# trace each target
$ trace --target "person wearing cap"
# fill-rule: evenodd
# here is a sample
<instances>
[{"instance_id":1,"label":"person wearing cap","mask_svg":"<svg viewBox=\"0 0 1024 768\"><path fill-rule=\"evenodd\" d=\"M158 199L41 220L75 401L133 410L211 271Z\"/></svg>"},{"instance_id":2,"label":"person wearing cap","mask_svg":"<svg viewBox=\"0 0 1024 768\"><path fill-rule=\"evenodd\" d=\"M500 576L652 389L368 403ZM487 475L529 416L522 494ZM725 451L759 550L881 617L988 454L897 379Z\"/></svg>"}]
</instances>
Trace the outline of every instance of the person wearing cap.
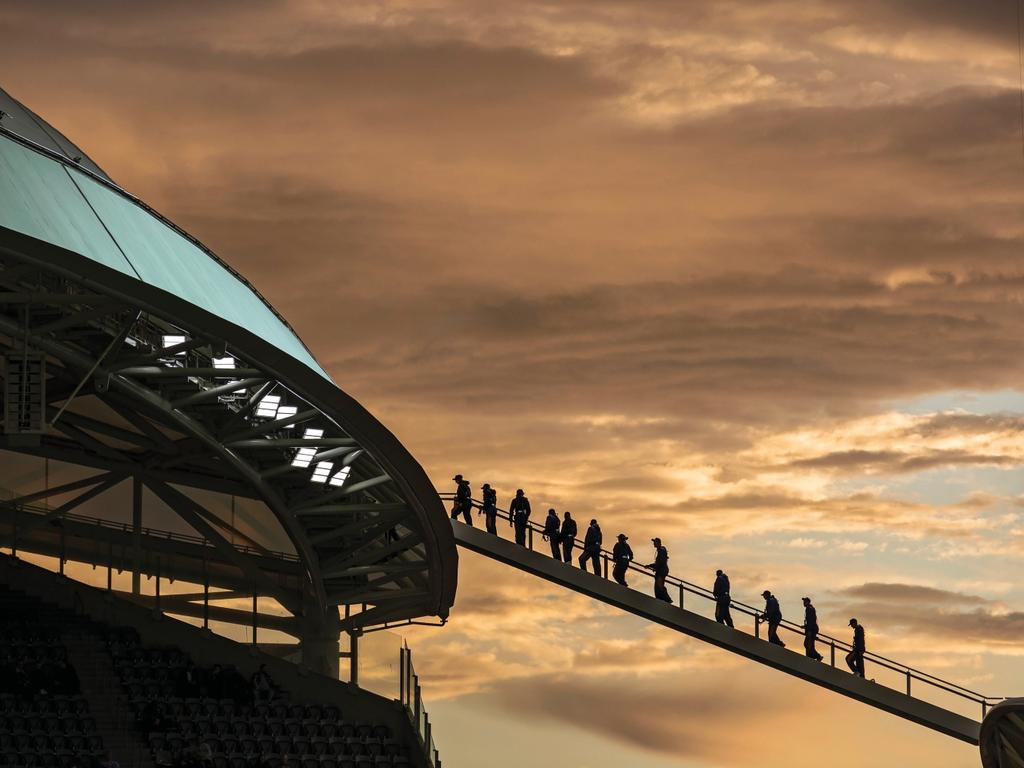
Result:
<instances>
[{"instance_id":1,"label":"person wearing cap","mask_svg":"<svg viewBox=\"0 0 1024 768\"><path fill-rule=\"evenodd\" d=\"M613 548L612 557L614 563L613 572L613 578L619 585L628 586L626 575L629 563L635 558L631 548L627 542L628 536L621 532L617 537L617 541Z\"/></svg>"},{"instance_id":2,"label":"person wearing cap","mask_svg":"<svg viewBox=\"0 0 1024 768\"><path fill-rule=\"evenodd\" d=\"M549 541L552 553L552 557L561 562L561 554L559 544L560 521L554 508L550 508L548 512L543 533L543 540Z\"/></svg>"},{"instance_id":3,"label":"person wearing cap","mask_svg":"<svg viewBox=\"0 0 1024 768\"><path fill-rule=\"evenodd\" d=\"M497 534L496 524L497 512L497 506L496 491L486 482L482 487L482 512L485 517L487 532L493 534Z\"/></svg>"},{"instance_id":4,"label":"person wearing cap","mask_svg":"<svg viewBox=\"0 0 1024 768\"><path fill-rule=\"evenodd\" d=\"M715 610L715 618L716 622L726 625L732 629L734 626L730 611L731 604L730 587L730 582L728 576L720 568L716 572L716 577L713 588L713 593L716 605Z\"/></svg>"},{"instance_id":5,"label":"person wearing cap","mask_svg":"<svg viewBox=\"0 0 1024 768\"><path fill-rule=\"evenodd\" d=\"M861 678L865 678L864 655L866 651L865 631L856 618L849 619L849 626L853 628L854 632L852 649L846 657L847 664L855 675Z\"/></svg>"},{"instance_id":6,"label":"person wearing cap","mask_svg":"<svg viewBox=\"0 0 1024 768\"><path fill-rule=\"evenodd\" d=\"M765 601L765 610L760 619L768 624L768 642L785 648L785 643L778 637L778 628L783 618L778 600L770 591L766 590L761 594Z\"/></svg>"},{"instance_id":7,"label":"person wearing cap","mask_svg":"<svg viewBox=\"0 0 1024 768\"><path fill-rule=\"evenodd\" d=\"M816 608L813 606L809 597L803 597L802 600L805 610L804 632L805 640L804 638L805 655L810 658L820 662L824 659L821 654L817 652L815 645L819 629L817 619Z\"/></svg>"},{"instance_id":8,"label":"person wearing cap","mask_svg":"<svg viewBox=\"0 0 1024 768\"><path fill-rule=\"evenodd\" d=\"M453 520L458 518L461 513L465 522L472 527L473 524L471 515L472 501L472 494L470 484L468 480L464 480L462 474L457 474L453 479L457 484L455 496L455 501L452 508L451 517Z\"/></svg>"},{"instance_id":9,"label":"person wearing cap","mask_svg":"<svg viewBox=\"0 0 1024 768\"><path fill-rule=\"evenodd\" d=\"M523 489L517 489L516 494L510 505L511 520L510 521L514 528L516 543L522 546L526 546L527 542L527 532L531 511L529 499L525 495Z\"/></svg>"},{"instance_id":10,"label":"person wearing cap","mask_svg":"<svg viewBox=\"0 0 1024 768\"><path fill-rule=\"evenodd\" d=\"M660 538L656 537L651 539L656 552L656 557L655 562L646 566L648 569L653 569L655 573L654 588L655 597L666 602L671 604L673 601L669 595L665 585L665 581L669 573L669 568L668 564L669 556L667 549L663 546Z\"/></svg>"},{"instance_id":11,"label":"person wearing cap","mask_svg":"<svg viewBox=\"0 0 1024 768\"><path fill-rule=\"evenodd\" d=\"M578 561L579 567L585 571L587 562L591 560L595 575L601 575L600 564L600 558L603 539L602 532L596 519L592 519L585 536L583 551Z\"/></svg>"},{"instance_id":12,"label":"person wearing cap","mask_svg":"<svg viewBox=\"0 0 1024 768\"><path fill-rule=\"evenodd\" d=\"M577 534L577 524L575 520L571 518L570 512L566 511L563 516L561 527L559 534L559 539L562 549L562 560L567 563L572 563L572 554L575 544L575 538Z\"/></svg>"}]
</instances>

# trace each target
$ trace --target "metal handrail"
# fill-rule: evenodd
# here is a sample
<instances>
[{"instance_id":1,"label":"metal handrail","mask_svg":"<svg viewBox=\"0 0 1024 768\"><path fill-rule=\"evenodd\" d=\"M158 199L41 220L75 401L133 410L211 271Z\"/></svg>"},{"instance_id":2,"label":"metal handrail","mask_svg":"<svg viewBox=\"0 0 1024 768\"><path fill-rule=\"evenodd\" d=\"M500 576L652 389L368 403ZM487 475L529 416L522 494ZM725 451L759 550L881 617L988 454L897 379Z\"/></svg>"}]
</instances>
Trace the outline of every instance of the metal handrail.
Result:
<instances>
[{"instance_id":1,"label":"metal handrail","mask_svg":"<svg viewBox=\"0 0 1024 768\"><path fill-rule=\"evenodd\" d=\"M898 672L906 678L906 695L911 695L911 681L915 680L982 706L983 716L991 706L1005 698L1001 696L988 696L872 652L864 652L864 659L891 671ZM665 580L665 584L678 588L680 597L680 608L683 608L684 594L689 593L716 603L716 598L711 590L670 575ZM835 666L835 649L846 652L853 650L853 646L847 642L820 632L816 639L831 649L831 666ZM755 619L755 635L759 635L759 628L763 611L752 606L730 598L730 608ZM805 637L804 626L785 619L779 624L780 628ZM533 550L533 533L543 533L545 527L531 520L528 524L528 549ZM653 579L655 575L653 570L631 561L626 568ZM604 577L608 578L608 567L612 559L612 552L602 547L600 551L601 558L604 562L603 571ZM497 508L497 516L512 525L512 518L508 510ZM455 501L455 493L440 493L440 497L446 501ZM484 506L479 500L471 499L472 508L483 510ZM574 545L582 546L582 540L573 537Z\"/></svg>"},{"instance_id":2,"label":"metal handrail","mask_svg":"<svg viewBox=\"0 0 1024 768\"><path fill-rule=\"evenodd\" d=\"M125 533L134 533L134 527L129 523L122 523L95 517L72 513L63 513L55 520L66 520L118 531ZM209 540L204 537L141 526L140 531L143 535L166 540L203 546L212 546ZM299 563L299 558L296 554L272 550L262 551L244 544L235 544L231 545L241 553L261 557L269 556L273 558ZM26 504L14 504L10 501L0 501L0 507L14 510L17 513L25 513L37 516L48 516L54 511L38 505Z\"/></svg>"}]
</instances>

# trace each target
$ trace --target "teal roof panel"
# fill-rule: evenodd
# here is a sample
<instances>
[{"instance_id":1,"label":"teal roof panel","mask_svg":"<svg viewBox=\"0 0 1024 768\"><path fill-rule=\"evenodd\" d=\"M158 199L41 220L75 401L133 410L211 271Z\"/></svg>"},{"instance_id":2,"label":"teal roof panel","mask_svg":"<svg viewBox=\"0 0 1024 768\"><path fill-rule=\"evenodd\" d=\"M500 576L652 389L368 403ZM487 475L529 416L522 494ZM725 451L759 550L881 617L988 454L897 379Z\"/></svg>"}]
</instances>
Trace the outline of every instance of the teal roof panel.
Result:
<instances>
[{"instance_id":1,"label":"teal roof panel","mask_svg":"<svg viewBox=\"0 0 1024 768\"><path fill-rule=\"evenodd\" d=\"M183 234L118 189L5 136L0 136L0 225L78 253L169 292L258 335L329 380L329 377L298 337L248 284Z\"/></svg>"}]
</instances>

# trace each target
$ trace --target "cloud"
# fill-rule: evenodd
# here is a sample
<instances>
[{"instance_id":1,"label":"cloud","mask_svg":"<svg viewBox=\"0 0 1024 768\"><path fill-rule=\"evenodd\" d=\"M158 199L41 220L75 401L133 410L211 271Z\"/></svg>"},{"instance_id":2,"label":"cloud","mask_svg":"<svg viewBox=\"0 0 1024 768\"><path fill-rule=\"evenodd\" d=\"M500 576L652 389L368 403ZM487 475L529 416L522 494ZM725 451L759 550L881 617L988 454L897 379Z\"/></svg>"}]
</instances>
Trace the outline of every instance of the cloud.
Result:
<instances>
[{"instance_id":1,"label":"cloud","mask_svg":"<svg viewBox=\"0 0 1024 768\"><path fill-rule=\"evenodd\" d=\"M867 583L860 585L846 588L840 591L842 595L860 600L891 602L908 602L918 604L947 605L982 605L991 602L982 597L925 586L894 583Z\"/></svg>"},{"instance_id":2,"label":"cloud","mask_svg":"<svg viewBox=\"0 0 1024 768\"><path fill-rule=\"evenodd\" d=\"M982 648L990 652L1019 654L1019 639L1024 628L1024 613L1006 610L1003 604L977 596L925 586L894 583L866 583L841 590L838 594L848 600L841 610L857 617L868 626L875 626L886 637L902 634L925 639L929 646L948 650Z\"/></svg>"}]
</instances>

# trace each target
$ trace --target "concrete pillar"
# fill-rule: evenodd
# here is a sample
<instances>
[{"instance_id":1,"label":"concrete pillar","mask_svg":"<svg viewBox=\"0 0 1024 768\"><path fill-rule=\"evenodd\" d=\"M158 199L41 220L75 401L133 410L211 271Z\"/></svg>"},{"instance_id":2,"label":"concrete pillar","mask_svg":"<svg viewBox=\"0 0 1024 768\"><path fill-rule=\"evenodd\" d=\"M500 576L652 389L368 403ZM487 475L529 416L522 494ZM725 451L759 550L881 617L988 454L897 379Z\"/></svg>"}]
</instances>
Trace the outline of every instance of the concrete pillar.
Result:
<instances>
[{"instance_id":1,"label":"concrete pillar","mask_svg":"<svg viewBox=\"0 0 1024 768\"><path fill-rule=\"evenodd\" d=\"M301 651L301 663L316 672L337 680L339 676L339 644L340 632L337 608L330 609L326 616L319 613L315 607L307 604L307 609L301 621L300 647Z\"/></svg>"}]
</instances>

